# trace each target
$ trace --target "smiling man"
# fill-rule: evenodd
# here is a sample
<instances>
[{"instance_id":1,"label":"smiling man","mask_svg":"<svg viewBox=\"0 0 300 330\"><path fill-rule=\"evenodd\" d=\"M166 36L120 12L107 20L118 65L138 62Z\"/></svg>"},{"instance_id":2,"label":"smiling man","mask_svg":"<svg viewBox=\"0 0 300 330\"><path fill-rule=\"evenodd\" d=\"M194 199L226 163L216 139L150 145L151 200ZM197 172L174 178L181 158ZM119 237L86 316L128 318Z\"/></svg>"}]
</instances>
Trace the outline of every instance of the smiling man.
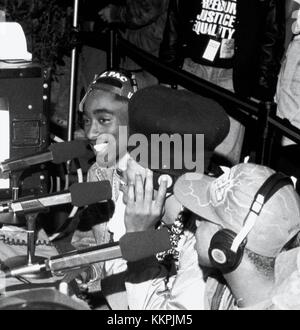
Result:
<instances>
[{"instance_id":1,"label":"smiling man","mask_svg":"<svg viewBox=\"0 0 300 330\"><path fill-rule=\"evenodd\" d=\"M150 215L150 220L139 224L140 215L135 212L145 211L140 206L144 202L139 198L139 205L132 203L128 205L128 191L125 186L131 187L130 193L132 198L132 183L137 179L135 187L137 196L143 197L143 185L146 179L151 190L158 190L159 185L167 175L168 181L169 195L167 200L164 204L166 211L163 218L163 223L172 226L173 236L173 244L178 246L186 242L192 250L192 254L197 258L193 251L194 241L193 236L190 232L185 235L181 235L184 216L181 211L181 207L172 194L172 188L177 178L188 171L184 162L180 168L167 168L165 163L159 164L159 168L154 169L150 163L139 164L135 161L131 150L131 158L126 152L127 136L119 136L119 128L127 121L127 103L125 98L120 98L120 94L116 94L116 85L123 86L118 79L118 84L106 74L96 81L81 104L81 108L84 112L85 131L94 146L97 160L89 172L89 180L98 180L109 179L112 184L114 205L111 209L111 215L104 215L105 210L96 211L90 215L100 223L92 225L97 244L103 244L112 240L117 241L126 231L137 231L146 230L157 225L160 221L160 215ZM208 168L213 151L217 145L223 141L229 130L229 120L223 108L214 101L197 95L187 91L177 91L161 86L153 86L138 91L130 100L128 106L128 130L130 137L136 134L143 135L148 142L145 151L155 157L160 156L164 153L156 149L151 153L152 148L151 137L156 134L165 134L171 136L177 133L182 137L189 135L194 137L198 134L203 134L205 138L204 167ZM128 268L125 260L120 260L98 265L94 279L105 279L101 281L101 288L112 309L125 309L128 296L122 295L125 283L122 273ZM131 309L140 308L142 303L130 294L128 303ZM192 146L188 146L185 150L195 160L197 152L195 142ZM201 274L195 278L200 292L203 284ZM170 163L174 166L175 155L174 150L170 153ZM122 189L120 177L118 173L124 174L125 185ZM156 198L161 198L164 194L160 192ZM194 270L198 275L200 271L198 267ZM116 154L115 150L116 145L120 146ZM183 151L180 147L178 151L182 156ZM127 203L127 214L125 214L125 203ZM124 191L124 204L121 197ZM113 152L117 155L114 161ZM83 221L89 220L84 216ZM108 207L106 203L102 208ZM188 306L194 306L193 302ZM125 228L124 217L127 227ZM104 79L108 84L103 83ZM172 251L177 255L177 251Z\"/></svg>"},{"instance_id":2,"label":"smiling man","mask_svg":"<svg viewBox=\"0 0 300 330\"><path fill-rule=\"evenodd\" d=\"M125 206L122 200L122 193L119 188L120 186L120 173L126 169L129 156L127 153L127 135L125 129L124 136L120 134L120 127L127 127L128 121L128 102L137 89L136 83L134 79L129 73L121 71L106 71L101 74L97 75L89 87L86 94L80 104L79 109L83 115L83 125L86 136L93 148L96 157L96 161L88 171L88 181L98 181L109 180L112 186L113 198L109 203L98 204L88 208L82 213L81 218L84 223L89 223L92 229L96 245L105 244L114 241L118 241L121 236L125 233L124 218ZM87 276L92 290L98 291L100 287L112 309L122 309L127 308L127 303L126 298L122 293L122 280L115 280L111 284L109 277L116 274L120 275L126 268L126 264L122 259L94 265L91 268L92 272ZM85 244L81 236L76 235L73 239L73 244L81 246ZM90 244L90 239L88 236L86 244ZM114 292L111 292L110 287L114 287ZM101 281L105 276L107 281Z\"/></svg>"},{"instance_id":3,"label":"smiling man","mask_svg":"<svg viewBox=\"0 0 300 330\"><path fill-rule=\"evenodd\" d=\"M127 126L128 118L128 101L136 90L136 85L134 80L126 72L106 71L96 77L90 86L87 93L81 102L80 109L83 113L83 122L86 135L93 145L96 156L96 164L102 167L109 167L114 166L127 154L127 136L119 136L119 128L122 126Z\"/></svg>"}]
</instances>

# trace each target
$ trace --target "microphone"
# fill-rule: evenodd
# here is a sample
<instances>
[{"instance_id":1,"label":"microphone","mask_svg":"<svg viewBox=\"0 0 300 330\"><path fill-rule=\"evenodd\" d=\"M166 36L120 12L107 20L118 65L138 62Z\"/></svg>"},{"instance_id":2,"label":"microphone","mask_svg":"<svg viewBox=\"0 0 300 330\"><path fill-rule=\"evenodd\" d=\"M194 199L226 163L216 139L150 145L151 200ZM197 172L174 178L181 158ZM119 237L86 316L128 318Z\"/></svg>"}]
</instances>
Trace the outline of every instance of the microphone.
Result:
<instances>
[{"instance_id":1,"label":"microphone","mask_svg":"<svg viewBox=\"0 0 300 330\"><path fill-rule=\"evenodd\" d=\"M171 244L168 230L165 228L158 230L151 230L140 232L128 233L123 236L119 242L107 244L77 251L78 250L52 257L51 257L42 263L30 265L9 270L3 273L6 278L38 273L42 271L60 272L64 272L77 269L85 268L91 264L115 259L122 258L130 262L138 261L152 256L158 253L171 249Z\"/></svg>"},{"instance_id":2,"label":"microphone","mask_svg":"<svg viewBox=\"0 0 300 330\"><path fill-rule=\"evenodd\" d=\"M172 249L169 236L169 232L167 228L163 228L159 230L149 230L145 231L128 233L121 237L119 242L122 253L124 259L130 262L134 262L151 256L158 253Z\"/></svg>"},{"instance_id":3,"label":"microphone","mask_svg":"<svg viewBox=\"0 0 300 330\"><path fill-rule=\"evenodd\" d=\"M67 204L71 203L73 206L80 207L87 205L94 204L99 202L108 200L112 198L112 189L109 181L102 181L100 182L93 182L77 183L72 185L68 191L58 193L54 193L46 196L40 196L36 198L28 197L14 201L5 202L0 205L0 213L32 213L40 211L52 206Z\"/></svg>"},{"instance_id":4,"label":"microphone","mask_svg":"<svg viewBox=\"0 0 300 330\"><path fill-rule=\"evenodd\" d=\"M23 170L31 166L44 163L49 161L58 164L66 162L74 158L82 157L86 154L87 150L87 145L85 141L79 140L81 141L75 141L59 143L52 144L48 149L48 151L15 159L9 159L4 161L0 163L0 173L3 174L10 172L16 171Z\"/></svg>"}]
</instances>

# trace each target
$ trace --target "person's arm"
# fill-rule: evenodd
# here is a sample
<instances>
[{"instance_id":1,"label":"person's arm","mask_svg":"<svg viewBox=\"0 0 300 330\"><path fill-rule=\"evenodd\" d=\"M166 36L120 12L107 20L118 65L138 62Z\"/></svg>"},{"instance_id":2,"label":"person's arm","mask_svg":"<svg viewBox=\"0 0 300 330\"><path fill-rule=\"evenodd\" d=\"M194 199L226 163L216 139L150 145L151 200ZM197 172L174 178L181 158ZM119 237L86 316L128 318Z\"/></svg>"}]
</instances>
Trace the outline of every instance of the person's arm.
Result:
<instances>
[{"instance_id":1,"label":"person's arm","mask_svg":"<svg viewBox=\"0 0 300 330\"><path fill-rule=\"evenodd\" d=\"M122 6L110 5L104 8L99 12L99 16L107 23L122 23L130 28L139 28L150 24L157 20L167 9L167 0L127 0L126 5Z\"/></svg>"},{"instance_id":2,"label":"person's arm","mask_svg":"<svg viewBox=\"0 0 300 330\"><path fill-rule=\"evenodd\" d=\"M125 283L127 293L129 308L132 310L204 310L205 283L203 278L203 274L199 266L197 253L195 249L195 239L194 235L190 233L186 233L182 239L185 240L179 258L179 268L176 274L171 275L164 265L160 264L154 257L144 261L138 262L134 264L128 264L128 272L127 279Z\"/></svg>"},{"instance_id":3,"label":"person's arm","mask_svg":"<svg viewBox=\"0 0 300 330\"><path fill-rule=\"evenodd\" d=\"M262 100L266 100L271 101L275 94L278 75L281 66L281 62L284 51L285 31L285 3L281 0L268 0L265 6L265 24L262 33L263 36L260 47L260 54L259 73L255 96L256 97Z\"/></svg>"},{"instance_id":4,"label":"person's arm","mask_svg":"<svg viewBox=\"0 0 300 330\"><path fill-rule=\"evenodd\" d=\"M171 310L194 309L204 309L204 283L202 273L198 264L198 257L195 248L195 236L191 233L186 233L182 239L184 240L179 257L179 268L177 274L172 275L168 269L162 264L158 262L154 256L145 260L133 263L128 263L128 271L127 280L125 284L126 288L129 306L133 310ZM128 181L128 199L125 214L125 224L127 232L134 232L153 229L155 225L162 217L167 187L166 182L162 181L157 196L153 190L153 177L151 171L147 171L145 183L140 175L136 176L134 183Z\"/></svg>"},{"instance_id":5,"label":"person's arm","mask_svg":"<svg viewBox=\"0 0 300 330\"><path fill-rule=\"evenodd\" d=\"M181 68L183 63L184 58L183 53L183 34L182 36L183 27L180 19L180 15L179 4L178 0L170 0L167 19L164 31L163 38L160 48L159 58L165 63L176 68ZM162 81L168 83L167 77L163 77Z\"/></svg>"}]
</instances>

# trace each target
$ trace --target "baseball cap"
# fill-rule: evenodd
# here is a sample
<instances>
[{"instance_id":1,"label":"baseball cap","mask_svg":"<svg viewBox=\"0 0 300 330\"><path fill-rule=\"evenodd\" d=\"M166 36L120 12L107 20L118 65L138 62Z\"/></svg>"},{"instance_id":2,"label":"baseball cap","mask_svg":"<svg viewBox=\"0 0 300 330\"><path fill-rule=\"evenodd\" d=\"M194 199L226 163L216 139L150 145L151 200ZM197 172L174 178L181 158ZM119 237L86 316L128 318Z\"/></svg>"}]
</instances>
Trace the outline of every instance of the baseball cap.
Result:
<instances>
[{"instance_id":1,"label":"baseball cap","mask_svg":"<svg viewBox=\"0 0 300 330\"><path fill-rule=\"evenodd\" d=\"M133 76L128 72L124 70L115 71L113 70L109 70L97 75L96 75L93 81L89 86L85 95L79 105L79 111L83 113L83 106L89 94L94 90L101 90L113 93L118 95L130 99L137 90L137 85L135 80Z\"/></svg>"},{"instance_id":2,"label":"baseball cap","mask_svg":"<svg viewBox=\"0 0 300 330\"><path fill-rule=\"evenodd\" d=\"M192 179L185 175L178 179L174 188L174 192L175 196L183 206L205 219L222 227L233 231L238 234L243 227L250 208L257 192L265 181L275 172L267 167L254 164L240 164L233 167L217 179L204 175L193 174ZM300 199L292 185L287 185L278 190L264 205L260 214L257 218L254 226L247 237L247 243L246 247L253 252L263 256L274 257L278 255L287 242L295 236L300 230Z\"/></svg>"}]
</instances>

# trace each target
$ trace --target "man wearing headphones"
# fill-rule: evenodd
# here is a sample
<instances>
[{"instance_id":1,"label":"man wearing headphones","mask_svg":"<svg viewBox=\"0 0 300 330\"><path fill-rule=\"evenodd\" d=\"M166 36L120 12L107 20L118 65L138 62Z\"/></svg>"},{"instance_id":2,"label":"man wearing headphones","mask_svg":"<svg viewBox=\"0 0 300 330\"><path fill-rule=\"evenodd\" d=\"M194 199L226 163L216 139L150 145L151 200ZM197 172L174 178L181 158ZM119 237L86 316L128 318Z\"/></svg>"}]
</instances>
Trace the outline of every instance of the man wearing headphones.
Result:
<instances>
[{"instance_id":1,"label":"man wearing headphones","mask_svg":"<svg viewBox=\"0 0 300 330\"><path fill-rule=\"evenodd\" d=\"M196 281L196 273L191 271L197 266L207 271L205 294L199 297L198 305L210 310L251 309L270 309L278 307L273 299L279 279L278 272L286 267L286 258L277 258L282 251L292 248L296 236L300 230L300 200L289 178L281 174L276 174L269 168L253 164L239 164L216 179L210 176L194 174L192 179L184 174L176 183L174 189L175 196L182 205L193 212L192 218L196 224L196 246L198 258L194 259L191 249L184 252L185 260L177 274L172 286L162 291L164 278L162 267L153 259L129 265L129 274L127 284L128 295L131 301L136 301L134 306L141 306L146 309L186 309L187 305L183 298L187 296L191 300L197 292L195 285ZM133 222L134 217L127 217L127 225ZM196 305L192 309L198 309ZM141 217L140 221L146 220Z\"/></svg>"},{"instance_id":2,"label":"man wearing headphones","mask_svg":"<svg viewBox=\"0 0 300 330\"><path fill-rule=\"evenodd\" d=\"M216 280L215 276L208 277L206 288L206 296L205 303L207 309L225 310L242 308L251 309L271 309L273 304L272 299L273 292L277 285L277 270L285 266L279 264L276 259L282 251L291 248L294 239L300 231L300 199L294 189L291 179L266 167L253 164L239 164L217 179L204 176L194 177L192 181L184 177L180 178L175 187L175 196L184 206L193 212L197 226L196 237L197 242L196 247L198 253L200 265L218 270L222 280Z\"/></svg>"}]
</instances>

